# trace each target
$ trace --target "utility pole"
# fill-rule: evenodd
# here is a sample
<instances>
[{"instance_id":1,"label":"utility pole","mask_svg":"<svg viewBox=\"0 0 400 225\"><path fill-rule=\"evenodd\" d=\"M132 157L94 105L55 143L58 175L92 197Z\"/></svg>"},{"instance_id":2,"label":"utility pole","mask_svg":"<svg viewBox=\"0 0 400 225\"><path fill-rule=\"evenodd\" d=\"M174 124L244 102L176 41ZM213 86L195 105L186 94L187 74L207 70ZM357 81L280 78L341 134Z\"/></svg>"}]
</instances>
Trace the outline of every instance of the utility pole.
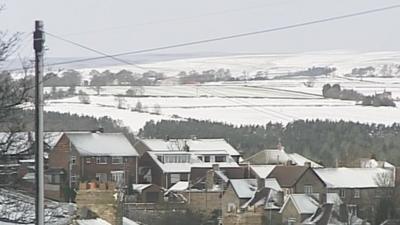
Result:
<instances>
[{"instance_id":1,"label":"utility pole","mask_svg":"<svg viewBox=\"0 0 400 225\"><path fill-rule=\"evenodd\" d=\"M35 52L35 148L36 152L35 156L36 188L36 205L35 209L36 221L36 225L44 225L44 175L43 142L43 71L44 41L45 41L43 29L43 21L35 21L35 30L33 34L33 45Z\"/></svg>"}]
</instances>

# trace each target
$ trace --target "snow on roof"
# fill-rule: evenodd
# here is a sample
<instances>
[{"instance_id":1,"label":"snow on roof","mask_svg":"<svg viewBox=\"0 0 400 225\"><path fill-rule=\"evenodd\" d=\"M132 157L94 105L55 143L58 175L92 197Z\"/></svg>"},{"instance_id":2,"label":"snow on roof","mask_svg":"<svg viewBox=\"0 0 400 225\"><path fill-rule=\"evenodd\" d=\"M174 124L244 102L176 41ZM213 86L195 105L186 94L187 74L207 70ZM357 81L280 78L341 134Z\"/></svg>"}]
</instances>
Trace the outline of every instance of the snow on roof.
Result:
<instances>
[{"instance_id":1,"label":"snow on roof","mask_svg":"<svg viewBox=\"0 0 400 225\"><path fill-rule=\"evenodd\" d=\"M230 182L234 190L239 198L252 198L254 194L254 193L257 189L257 179L230 179ZM276 191L282 191L282 190L275 178L267 178L269 179L265 179L265 187L268 188L272 189Z\"/></svg>"},{"instance_id":2,"label":"snow on roof","mask_svg":"<svg viewBox=\"0 0 400 225\"><path fill-rule=\"evenodd\" d=\"M212 168L213 164L218 164L220 168L226 168L239 167L239 166L229 155L227 158L227 162L204 162L199 159L198 159L196 154L192 152L174 152L174 154L185 155L189 154L190 156L190 161L186 163L164 163L160 161L157 157L159 154L164 155L164 151L163 153L149 151L147 152L163 171L163 172L168 173L188 173L190 172L192 167L211 168ZM167 154L172 154L171 152Z\"/></svg>"},{"instance_id":3,"label":"snow on roof","mask_svg":"<svg viewBox=\"0 0 400 225\"><path fill-rule=\"evenodd\" d=\"M268 177L268 176L272 171L275 167L275 165L252 165L250 166L253 172L260 178L264 178Z\"/></svg>"},{"instance_id":4,"label":"snow on roof","mask_svg":"<svg viewBox=\"0 0 400 225\"><path fill-rule=\"evenodd\" d=\"M291 194L286 200L281 210L283 210L290 200L294 205L299 213L300 214L312 214L318 209L319 203L314 198L309 195L305 194Z\"/></svg>"},{"instance_id":5,"label":"snow on roof","mask_svg":"<svg viewBox=\"0 0 400 225\"><path fill-rule=\"evenodd\" d=\"M110 223L102 219L98 218L96 219L88 219L78 220L76 221L78 225L111 225Z\"/></svg>"},{"instance_id":6,"label":"snow on roof","mask_svg":"<svg viewBox=\"0 0 400 225\"><path fill-rule=\"evenodd\" d=\"M215 174L219 177L225 182L228 182L229 180L229 178L225 175L223 171L218 170L214 172L216 173Z\"/></svg>"},{"instance_id":7,"label":"snow on roof","mask_svg":"<svg viewBox=\"0 0 400 225\"><path fill-rule=\"evenodd\" d=\"M0 150L10 155L17 154L29 150L32 146L35 139L35 136L33 132L18 132L14 133L4 132L0 132ZM63 132L44 132L44 139L45 147L52 149L62 136Z\"/></svg>"},{"instance_id":8,"label":"snow on roof","mask_svg":"<svg viewBox=\"0 0 400 225\"><path fill-rule=\"evenodd\" d=\"M95 218L97 219L88 219L76 220L77 224L80 225L111 225L110 223L100 218ZM123 217L123 225L139 225L139 224L125 217Z\"/></svg>"},{"instance_id":9,"label":"snow on roof","mask_svg":"<svg viewBox=\"0 0 400 225\"><path fill-rule=\"evenodd\" d=\"M187 190L189 186L189 182L187 181L179 181L169 188L167 192L165 193L166 195L170 192L174 192Z\"/></svg>"},{"instance_id":10,"label":"snow on roof","mask_svg":"<svg viewBox=\"0 0 400 225\"><path fill-rule=\"evenodd\" d=\"M153 184L132 184L132 188L134 191L138 191L139 193L143 193L141 192L152 185Z\"/></svg>"},{"instance_id":11,"label":"snow on roof","mask_svg":"<svg viewBox=\"0 0 400 225\"><path fill-rule=\"evenodd\" d=\"M326 202L330 204L339 205L343 204L343 202L339 195L336 193L328 193L326 194L327 196Z\"/></svg>"},{"instance_id":12,"label":"snow on roof","mask_svg":"<svg viewBox=\"0 0 400 225\"><path fill-rule=\"evenodd\" d=\"M184 145L189 146L189 151L201 151L205 152L210 151L224 151L232 156L240 156L239 152L223 139L172 139L168 140L160 139L142 139L141 141L148 147L153 151L182 151Z\"/></svg>"},{"instance_id":13,"label":"snow on roof","mask_svg":"<svg viewBox=\"0 0 400 225\"><path fill-rule=\"evenodd\" d=\"M384 176L391 179L395 179L390 169L376 168L347 168L343 167L341 168L333 168L315 169L315 171L318 175L326 184L328 188L374 188L379 187L377 179L381 176ZM394 185L394 181L392 180L389 185L392 186Z\"/></svg>"},{"instance_id":14,"label":"snow on roof","mask_svg":"<svg viewBox=\"0 0 400 225\"><path fill-rule=\"evenodd\" d=\"M66 134L76 149L81 155L96 156L138 156L138 153L125 136L121 133L102 133L80 132L68 132Z\"/></svg>"},{"instance_id":15,"label":"snow on roof","mask_svg":"<svg viewBox=\"0 0 400 225\"><path fill-rule=\"evenodd\" d=\"M316 168L322 168L323 166L297 153L289 153L288 155L291 159L292 161L296 163L296 165L304 166L306 162L310 162L311 163L311 167Z\"/></svg>"},{"instance_id":16,"label":"snow on roof","mask_svg":"<svg viewBox=\"0 0 400 225\"><path fill-rule=\"evenodd\" d=\"M287 163L290 159L294 164L301 166L304 166L306 162L310 162L311 163L311 167L318 168L322 167L322 166L303 156L299 154L295 153L287 153L282 149L268 149L261 151L248 158L244 160L244 162L248 162L252 164L259 165L278 165Z\"/></svg>"}]
</instances>

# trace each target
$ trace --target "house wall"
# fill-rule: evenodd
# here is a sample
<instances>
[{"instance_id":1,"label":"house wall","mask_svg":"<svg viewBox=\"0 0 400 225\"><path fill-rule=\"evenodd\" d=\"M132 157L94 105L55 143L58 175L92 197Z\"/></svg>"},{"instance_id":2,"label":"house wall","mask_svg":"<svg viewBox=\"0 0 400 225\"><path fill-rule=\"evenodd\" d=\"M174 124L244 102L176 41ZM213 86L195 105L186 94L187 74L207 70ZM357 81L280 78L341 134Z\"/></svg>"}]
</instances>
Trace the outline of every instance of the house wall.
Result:
<instances>
[{"instance_id":1,"label":"house wall","mask_svg":"<svg viewBox=\"0 0 400 225\"><path fill-rule=\"evenodd\" d=\"M70 144L68 137L64 133L49 155L48 166L52 168L64 168L66 172L68 170L69 148L69 144Z\"/></svg>"},{"instance_id":2,"label":"house wall","mask_svg":"<svg viewBox=\"0 0 400 225\"><path fill-rule=\"evenodd\" d=\"M313 188L313 193L321 193L326 192L325 188L325 184L323 182L312 169L309 169L304 172L304 173L299 179L293 188L293 192L296 193L305 193L304 186L309 185L311 185Z\"/></svg>"},{"instance_id":3,"label":"house wall","mask_svg":"<svg viewBox=\"0 0 400 225\"><path fill-rule=\"evenodd\" d=\"M384 195L384 193L390 190L391 188L384 190L384 192L382 188L364 188L360 189L360 197L356 198L354 194L356 189L350 188L343 189L335 188L329 188L327 192L333 193L337 193L341 198L343 202L346 206L353 205L357 205L357 215L361 218L366 219L370 221L374 221L376 209L376 207L380 200ZM342 189L344 192L344 198L340 194Z\"/></svg>"},{"instance_id":4,"label":"house wall","mask_svg":"<svg viewBox=\"0 0 400 225\"><path fill-rule=\"evenodd\" d=\"M213 211L222 209L221 208L222 200L222 192L218 191L189 191L185 192L182 192L182 193L188 201L187 203L189 207L193 210L202 212L207 214L211 214Z\"/></svg>"},{"instance_id":5,"label":"house wall","mask_svg":"<svg viewBox=\"0 0 400 225\"><path fill-rule=\"evenodd\" d=\"M147 153L143 154L139 160L139 168L149 168L151 171L151 175L152 183L162 187L165 187L165 175L161 169L157 164ZM143 177L144 176L139 176L139 183L146 183ZM137 142L140 143L142 142Z\"/></svg>"},{"instance_id":6,"label":"house wall","mask_svg":"<svg viewBox=\"0 0 400 225\"><path fill-rule=\"evenodd\" d=\"M241 208L240 207L240 200L233 189L231 185L229 185L222 197L222 215L225 216L228 214L236 213L237 209ZM228 212L228 205L230 204L235 205L235 210L231 211L233 212Z\"/></svg>"},{"instance_id":7,"label":"house wall","mask_svg":"<svg viewBox=\"0 0 400 225\"><path fill-rule=\"evenodd\" d=\"M299 214L295 206L292 201L289 201L282 210L281 212L282 220L282 224L288 224L288 220L291 219L295 219L295 225L301 225L302 219L303 219L302 215Z\"/></svg>"}]
</instances>

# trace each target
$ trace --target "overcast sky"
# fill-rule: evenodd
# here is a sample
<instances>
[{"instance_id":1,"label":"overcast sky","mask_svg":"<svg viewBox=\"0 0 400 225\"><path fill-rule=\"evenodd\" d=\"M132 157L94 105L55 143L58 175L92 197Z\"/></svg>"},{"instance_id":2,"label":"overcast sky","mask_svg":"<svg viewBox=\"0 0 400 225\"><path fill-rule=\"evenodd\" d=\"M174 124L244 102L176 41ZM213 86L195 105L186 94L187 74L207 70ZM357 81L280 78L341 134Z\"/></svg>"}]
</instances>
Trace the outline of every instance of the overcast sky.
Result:
<instances>
[{"instance_id":1,"label":"overcast sky","mask_svg":"<svg viewBox=\"0 0 400 225\"><path fill-rule=\"evenodd\" d=\"M32 31L35 19L43 19L47 31L110 54L198 40L239 33L254 31L334 16L383 7L399 3L399 0L196 0L42 0L2 0L6 8L0 15L0 29L4 30L26 32ZM380 51L400 50L400 8L388 11L305 27L225 41L162 51L157 53L223 52L230 53L265 53L298 52L333 50ZM84 57L97 55L66 43L47 37L46 44L49 48L48 55L62 57ZM28 41L23 54L27 54L30 48Z\"/></svg>"}]
</instances>

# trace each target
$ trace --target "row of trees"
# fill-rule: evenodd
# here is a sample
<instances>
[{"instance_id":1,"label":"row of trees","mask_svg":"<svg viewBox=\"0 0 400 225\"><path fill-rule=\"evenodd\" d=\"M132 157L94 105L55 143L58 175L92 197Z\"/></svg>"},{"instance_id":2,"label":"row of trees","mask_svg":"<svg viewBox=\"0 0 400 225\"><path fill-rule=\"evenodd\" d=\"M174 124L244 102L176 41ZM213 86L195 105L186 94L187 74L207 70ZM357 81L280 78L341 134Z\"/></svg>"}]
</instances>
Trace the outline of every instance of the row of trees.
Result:
<instances>
[{"instance_id":1,"label":"row of trees","mask_svg":"<svg viewBox=\"0 0 400 225\"><path fill-rule=\"evenodd\" d=\"M349 100L360 101L362 105L367 106L389 106L393 107L396 106L391 96L391 93L389 92L384 91L383 93L375 94L371 96L365 96L362 94L351 89L342 89L340 85L339 84L335 84L331 86L330 84L325 84L322 89L322 93L325 98L331 98L345 100Z\"/></svg>"},{"instance_id":2,"label":"row of trees","mask_svg":"<svg viewBox=\"0 0 400 225\"><path fill-rule=\"evenodd\" d=\"M191 119L186 121L171 121L149 122L140 130L139 135L144 137L159 138L164 138L168 136L171 138L190 138L191 135L195 135L199 138L224 138L235 147L243 152L244 156L249 156L261 150L269 148L276 148L280 138L287 152L296 152L304 155L327 166L334 166L336 160L346 163L352 163L349 161L362 157L368 157L373 153L380 159L387 159L393 163L400 163L400 128L400 124L393 124L393 126L387 126L375 124L362 124L358 123L341 121L337 122L316 120L311 121L307 121L300 120L289 123L285 126L279 123L269 123L263 126L246 125L238 126L223 123L195 120Z\"/></svg>"}]
</instances>

